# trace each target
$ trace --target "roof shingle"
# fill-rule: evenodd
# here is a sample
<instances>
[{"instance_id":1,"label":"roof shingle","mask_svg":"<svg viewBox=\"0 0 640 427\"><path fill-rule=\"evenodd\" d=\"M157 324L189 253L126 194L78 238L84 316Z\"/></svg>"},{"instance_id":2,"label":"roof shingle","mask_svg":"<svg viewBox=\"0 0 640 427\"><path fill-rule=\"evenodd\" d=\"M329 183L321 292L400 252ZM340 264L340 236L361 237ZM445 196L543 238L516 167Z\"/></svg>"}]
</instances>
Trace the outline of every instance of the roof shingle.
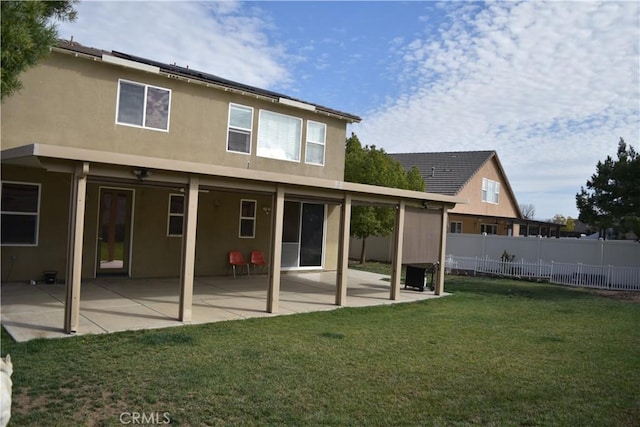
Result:
<instances>
[{"instance_id":1,"label":"roof shingle","mask_svg":"<svg viewBox=\"0 0 640 427\"><path fill-rule=\"evenodd\" d=\"M410 170L414 165L418 169L426 184L426 192L455 196L484 164L497 154L494 150L490 151L433 152L413 153L393 153L389 155L402 164L405 169Z\"/></svg>"}]
</instances>

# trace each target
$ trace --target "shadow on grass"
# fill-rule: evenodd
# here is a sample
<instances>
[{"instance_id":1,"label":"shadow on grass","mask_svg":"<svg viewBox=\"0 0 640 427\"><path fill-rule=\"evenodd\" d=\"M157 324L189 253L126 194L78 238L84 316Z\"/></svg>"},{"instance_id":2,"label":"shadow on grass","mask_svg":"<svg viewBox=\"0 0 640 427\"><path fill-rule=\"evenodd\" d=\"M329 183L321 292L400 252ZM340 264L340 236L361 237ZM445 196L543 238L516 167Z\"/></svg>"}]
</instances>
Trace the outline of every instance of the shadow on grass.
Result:
<instances>
[{"instance_id":1,"label":"shadow on grass","mask_svg":"<svg viewBox=\"0 0 640 427\"><path fill-rule=\"evenodd\" d=\"M597 295L593 291L585 289L564 287L552 284L540 282L518 281L510 279L483 277L471 277L447 276L445 283L445 291L452 293L464 293L486 295L512 297L528 299L547 300L552 300L556 301L581 299L594 297Z\"/></svg>"},{"instance_id":2,"label":"shadow on grass","mask_svg":"<svg viewBox=\"0 0 640 427\"><path fill-rule=\"evenodd\" d=\"M169 331L162 331L149 333L146 332L136 338L138 342L143 345L159 346L174 345L190 345L194 344L193 336L181 332Z\"/></svg>"}]
</instances>

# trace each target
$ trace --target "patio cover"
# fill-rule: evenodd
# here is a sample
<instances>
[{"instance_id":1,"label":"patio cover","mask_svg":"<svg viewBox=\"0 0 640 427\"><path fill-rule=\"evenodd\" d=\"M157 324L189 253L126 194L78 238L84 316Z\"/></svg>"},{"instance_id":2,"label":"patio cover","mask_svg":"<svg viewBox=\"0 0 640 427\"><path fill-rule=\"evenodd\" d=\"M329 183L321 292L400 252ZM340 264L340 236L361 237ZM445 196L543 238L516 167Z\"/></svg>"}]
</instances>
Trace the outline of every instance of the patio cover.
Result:
<instances>
[{"instance_id":1,"label":"patio cover","mask_svg":"<svg viewBox=\"0 0 640 427\"><path fill-rule=\"evenodd\" d=\"M99 182L115 182L183 189L185 197L185 218L181 267L181 292L178 318L185 323L191 320L192 312L198 192L202 189L218 189L259 192L272 195L273 203L269 265L278 267L281 263L281 254L284 204L285 198L305 198L341 206L335 304L344 306L346 295L351 206L360 204L396 207L397 211L394 239L393 270L391 284L390 299L396 300L399 296L405 212L407 206L418 208L440 209L442 218L440 234L440 263L444 266L447 212L458 203L466 203L467 200L459 197L316 178L207 164L43 144L35 143L2 151L2 163L42 168L51 171L72 174L71 202L69 218L64 331L75 334L79 324L79 317L83 235L87 180ZM269 268L269 286L266 311L270 313L278 312L280 282L280 268ZM142 181L133 179L133 169L146 169L153 172ZM435 293L442 294L444 285L444 270L440 268Z\"/></svg>"}]
</instances>

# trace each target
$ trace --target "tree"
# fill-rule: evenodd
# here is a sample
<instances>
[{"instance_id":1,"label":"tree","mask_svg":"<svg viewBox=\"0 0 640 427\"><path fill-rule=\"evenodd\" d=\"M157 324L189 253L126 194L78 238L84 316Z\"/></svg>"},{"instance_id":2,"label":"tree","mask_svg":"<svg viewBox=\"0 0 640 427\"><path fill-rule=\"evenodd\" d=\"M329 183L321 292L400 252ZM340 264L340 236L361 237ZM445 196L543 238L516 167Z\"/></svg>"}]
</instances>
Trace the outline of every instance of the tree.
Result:
<instances>
[{"instance_id":1,"label":"tree","mask_svg":"<svg viewBox=\"0 0 640 427\"><path fill-rule=\"evenodd\" d=\"M560 230L563 231L573 231L575 227L575 221L571 216L565 217L565 216L561 214L557 214L551 219L547 221L556 224L561 224L562 226Z\"/></svg>"},{"instance_id":2,"label":"tree","mask_svg":"<svg viewBox=\"0 0 640 427\"><path fill-rule=\"evenodd\" d=\"M532 204L525 204L523 203L519 205L520 210L524 219L533 219L535 214L535 206Z\"/></svg>"},{"instance_id":3,"label":"tree","mask_svg":"<svg viewBox=\"0 0 640 427\"><path fill-rule=\"evenodd\" d=\"M631 145L627 148L626 142L620 137L617 154L618 159L614 160L608 155L604 162L599 161L596 166L596 172L586 184L586 189L582 186L580 192L576 194L576 202L579 213L579 220L590 225L598 228L601 236L605 238L605 230L613 227L622 232L632 231L640 238L640 157Z\"/></svg>"},{"instance_id":4,"label":"tree","mask_svg":"<svg viewBox=\"0 0 640 427\"><path fill-rule=\"evenodd\" d=\"M346 139L345 164L345 181L419 191L425 191L425 183L416 167L407 172L401 164L387 155L383 149L379 149L374 146L362 146L357 136L352 133L351 137ZM362 206L354 206L352 210L351 227L351 236L362 239L362 245L360 263L364 263L366 259L366 239L371 236L388 236L393 229L395 221L395 210L390 208Z\"/></svg>"},{"instance_id":5,"label":"tree","mask_svg":"<svg viewBox=\"0 0 640 427\"><path fill-rule=\"evenodd\" d=\"M4 1L0 2L1 30L1 88L0 99L4 101L9 96L22 88L22 83L19 79L20 74L35 65L49 54L51 47L57 42L57 29L53 21L74 21L76 17L75 5L78 0L56 1L42 1L38 0L20 1Z\"/></svg>"},{"instance_id":6,"label":"tree","mask_svg":"<svg viewBox=\"0 0 640 427\"><path fill-rule=\"evenodd\" d=\"M565 225L560 229L563 231L574 231L575 227L575 220L570 216L568 216Z\"/></svg>"}]
</instances>

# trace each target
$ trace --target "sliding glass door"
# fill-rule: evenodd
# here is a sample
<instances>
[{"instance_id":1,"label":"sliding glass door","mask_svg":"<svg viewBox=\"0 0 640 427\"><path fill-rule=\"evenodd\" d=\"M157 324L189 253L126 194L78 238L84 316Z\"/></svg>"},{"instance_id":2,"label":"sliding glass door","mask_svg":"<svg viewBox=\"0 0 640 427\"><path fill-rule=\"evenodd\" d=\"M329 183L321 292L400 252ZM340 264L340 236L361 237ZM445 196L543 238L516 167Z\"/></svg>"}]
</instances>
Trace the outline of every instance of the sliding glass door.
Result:
<instances>
[{"instance_id":1,"label":"sliding glass door","mask_svg":"<svg viewBox=\"0 0 640 427\"><path fill-rule=\"evenodd\" d=\"M318 268L322 267L325 229L325 204L285 201L284 213L283 236L282 258L281 267L287 269Z\"/></svg>"}]
</instances>

